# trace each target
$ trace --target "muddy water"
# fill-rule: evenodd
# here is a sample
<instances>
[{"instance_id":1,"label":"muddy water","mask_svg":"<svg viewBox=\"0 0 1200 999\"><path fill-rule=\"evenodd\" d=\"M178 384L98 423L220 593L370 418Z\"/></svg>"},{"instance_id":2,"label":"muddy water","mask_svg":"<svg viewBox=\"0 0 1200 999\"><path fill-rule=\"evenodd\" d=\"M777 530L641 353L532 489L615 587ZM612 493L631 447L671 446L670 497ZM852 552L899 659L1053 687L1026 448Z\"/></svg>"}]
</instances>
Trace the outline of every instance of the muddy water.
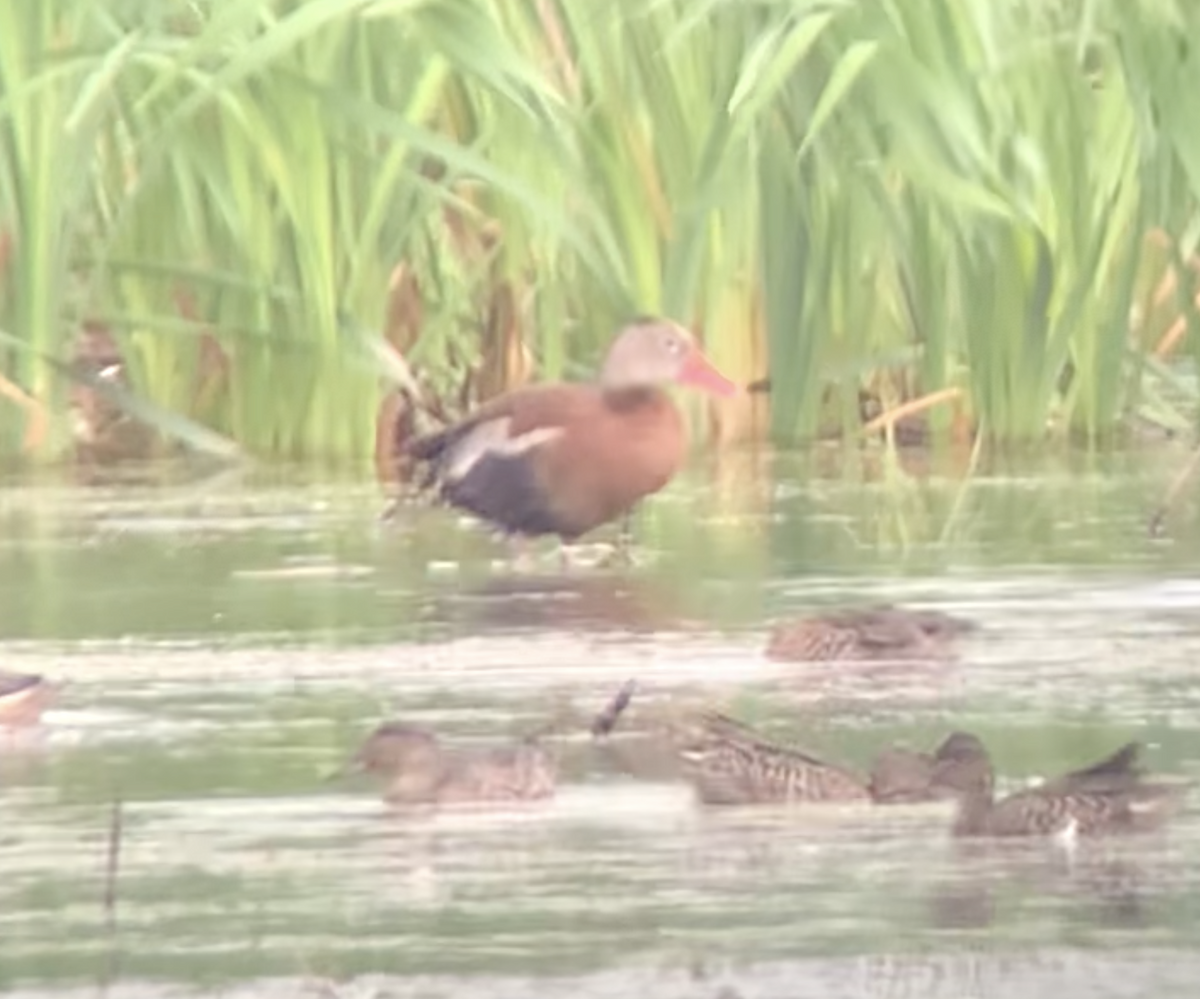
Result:
<instances>
[{"instance_id":1,"label":"muddy water","mask_svg":"<svg viewBox=\"0 0 1200 999\"><path fill-rule=\"evenodd\" d=\"M117 996L811 996L1192 995L1200 968L1200 815L1194 802L1166 835L1064 851L1049 845L966 853L948 841L944 808L842 809L716 813L697 808L666 766L630 735L597 747L581 727L629 675L643 682L638 711L705 698L824 754L861 766L892 740L925 747L955 726L981 733L1010 786L1093 759L1130 737L1145 741L1149 766L1180 777L1200 777L1200 591L1196 511L1185 501L1163 543L1146 540L1141 523L1177 456L1027 459L962 480L954 468L893 467L813 454L699 466L644 512L637 568L509 571L499 545L448 513L411 508L383 529L371 486L265 474L208 481L174 472L151 484L85 488L14 481L0 496L0 668L46 671L66 684L41 733L0 747L0 992L23 996L92 994L105 982ZM371 724L399 714L465 740L515 737L553 720L566 783L555 803L498 813L393 814L368 781L328 780ZM981 623L956 666L897 670L772 666L760 656L767 621L808 607L878 599L941 607ZM105 905L115 800L121 800L115 903Z\"/></svg>"}]
</instances>

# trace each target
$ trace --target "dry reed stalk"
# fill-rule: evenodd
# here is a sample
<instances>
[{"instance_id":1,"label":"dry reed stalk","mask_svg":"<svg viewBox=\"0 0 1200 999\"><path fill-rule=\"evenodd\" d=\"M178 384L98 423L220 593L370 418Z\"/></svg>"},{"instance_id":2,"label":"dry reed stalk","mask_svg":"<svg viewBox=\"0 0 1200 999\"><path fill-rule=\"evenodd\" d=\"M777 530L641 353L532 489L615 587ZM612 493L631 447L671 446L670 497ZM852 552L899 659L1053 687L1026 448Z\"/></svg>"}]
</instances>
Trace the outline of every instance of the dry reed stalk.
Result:
<instances>
[{"instance_id":1,"label":"dry reed stalk","mask_svg":"<svg viewBox=\"0 0 1200 999\"><path fill-rule=\"evenodd\" d=\"M881 413L863 425L861 432L867 435L895 425L899 421L919 414L939 404L960 399L963 393L959 387L949 387L903 403Z\"/></svg>"}]
</instances>

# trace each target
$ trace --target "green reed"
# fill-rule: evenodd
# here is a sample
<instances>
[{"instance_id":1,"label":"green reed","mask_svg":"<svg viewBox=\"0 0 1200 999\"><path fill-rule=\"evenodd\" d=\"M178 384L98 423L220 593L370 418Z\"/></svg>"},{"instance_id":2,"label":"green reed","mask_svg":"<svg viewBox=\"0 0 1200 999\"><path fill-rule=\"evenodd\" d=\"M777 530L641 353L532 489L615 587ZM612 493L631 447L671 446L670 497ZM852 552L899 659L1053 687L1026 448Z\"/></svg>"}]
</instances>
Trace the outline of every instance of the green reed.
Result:
<instances>
[{"instance_id":1,"label":"green reed","mask_svg":"<svg viewBox=\"0 0 1200 999\"><path fill-rule=\"evenodd\" d=\"M60 419L36 447L40 457L60 453L66 439L61 366L84 319L108 324L124 352L143 414L174 412L266 456L364 460L387 373L351 330L382 329L394 267L414 272L422 306L419 335L403 349L439 392L456 393L468 366L493 365L523 344L540 376L579 375L595 362L613 325L633 311L663 311L699 328L715 360L744 382L770 374L770 435L784 442L833 424L855 431L859 388L879 389L886 402L956 386L976 427L1001 440L1078 432L1095 440L1116 431L1134 410L1184 425L1196 399L1174 355L1149 358L1156 339L1130 321L1163 266L1148 266L1146 232L1163 231L1180 274L1196 250L1200 149L1192 127L1200 68L1190 46L1200 18L1184 0L1131 7L1120 0L929 0L664 0L582 4L556 0L234 0L176 8L57 0L0 12L0 225L10 245L0 284L0 373ZM717 409L722 437L753 432L746 403ZM1194 321L1190 287L1183 284L1174 311ZM935 432L950 429L948 409L928 412ZM512 313L502 330L491 319L501 303ZM184 422L160 427L187 440Z\"/></svg>"}]
</instances>

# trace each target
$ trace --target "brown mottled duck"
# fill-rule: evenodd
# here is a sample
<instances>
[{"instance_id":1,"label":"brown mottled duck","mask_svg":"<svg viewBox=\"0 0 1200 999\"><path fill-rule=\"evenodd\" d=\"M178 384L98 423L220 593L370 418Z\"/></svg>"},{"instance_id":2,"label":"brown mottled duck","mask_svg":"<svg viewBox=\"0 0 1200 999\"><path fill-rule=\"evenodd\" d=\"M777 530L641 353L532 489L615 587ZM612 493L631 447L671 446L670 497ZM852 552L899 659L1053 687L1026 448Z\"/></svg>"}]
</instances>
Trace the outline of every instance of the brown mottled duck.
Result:
<instances>
[{"instance_id":1,"label":"brown mottled duck","mask_svg":"<svg viewBox=\"0 0 1200 999\"><path fill-rule=\"evenodd\" d=\"M935 778L953 787L959 803L952 833L959 837L1088 836L1149 831L1160 827L1174 814L1189 786L1185 783L1148 781L1136 763L1141 746L1130 742L1095 764L1063 775L1041 785L1016 792L997 801L994 797L994 770L987 750L976 736L962 732L951 733L934 754Z\"/></svg>"},{"instance_id":2,"label":"brown mottled duck","mask_svg":"<svg viewBox=\"0 0 1200 999\"><path fill-rule=\"evenodd\" d=\"M553 756L533 739L504 745L476 748L449 746L430 730L403 722L393 721L382 724L369 735L345 769L345 773L368 772L390 778L384 793L385 800L397 804L435 804L532 801L553 797L555 791L556 768Z\"/></svg>"},{"instance_id":3,"label":"brown mottled duck","mask_svg":"<svg viewBox=\"0 0 1200 999\"><path fill-rule=\"evenodd\" d=\"M869 793L863 780L851 771L813 756L799 749L768 740L753 729L718 712L705 711L674 735L685 778L693 787L699 800L708 805L741 805L771 803L820 802L869 800Z\"/></svg>"},{"instance_id":4,"label":"brown mottled duck","mask_svg":"<svg viewBox=\"0 0 1200 999\"><path fill-rule=\"evenodd\" d=\"M890 660L941 660L954 656L956 639L975 628L973 623L936 611L904 609L885 604L861 609L845 609L812 614L778 624L772 629L766 650L767 658L778 661L867 661Z\"/></svg>"}]
</instances>

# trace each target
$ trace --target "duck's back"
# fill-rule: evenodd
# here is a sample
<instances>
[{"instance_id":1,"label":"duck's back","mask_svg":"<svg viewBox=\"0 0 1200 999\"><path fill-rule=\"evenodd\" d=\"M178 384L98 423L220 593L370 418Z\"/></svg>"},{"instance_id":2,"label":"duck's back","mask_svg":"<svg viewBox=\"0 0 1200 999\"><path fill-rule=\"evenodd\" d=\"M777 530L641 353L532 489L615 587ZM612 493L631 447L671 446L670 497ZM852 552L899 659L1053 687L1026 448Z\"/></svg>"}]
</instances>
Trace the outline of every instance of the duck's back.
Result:
<instances>
[{"instance_id":1,"label":"duck's back","mask_svg":"<svg viewBox=\"0 0 1200 999\"><path fill-rule=\"evenodd\" d=\"M703 734L680 751L685 774L693 785L701 802L717 805L866 800L869 796L864 783L851 772L793 748L766 740L751 728L716 714L705 717Z\"/></svg>"},{"instance_id":2,"label":"duck's back","mask_svg":"<svg viewBox=\"0 0 1200 999\"><path fill-rule=\"evenodd\" d=\"M936 611L911 611L886 605L873 607L844 609L806 616L780 623L773 629L767 648L767 658L784 661L867 661L921 659L938 659L951 655L951 640L968 626Z\"/></svg>"},{"instance_id":3,"label":"duck's back","mask_svg":"<svg viewBox=\"0 0 1200 999\"><path fill-rule=\"evenodd\" d=\"M516 534L557 534L570 540L615 519L671 481L686 454L686 433L681 416L667 394L655 387L614 393L589 384L557 383L527 387L494 400L457 425L413 441L408 450L417 460L429 463L428 483L437 483L444 500Z\"/></svg>"},{"instance_id":4,"label":"duck's back","mask_svg":"<svg viewBox=\"0 0 1200 999\"><path fill-rule=\"evenodd\" d=\"M987 832L996 836L1033 835L1054 835L1072 827L1078 834L1088 836L1141 832L1158 828L1175 812L1184 791L1182 786L1159 784L1141 784L1115 791L1087 791L1063 792L1034 788L1012 794L994 805L987 819Z\"/></svg>"},{"instance_id":5,"label":"duck's back","mask_svg":"<svg viewBox=\"0 0 1200 999\"><path fill-rule=\"evenodd\" d=\"M470 751L462 750L454 754L438 792L439 800L445 802L539 800L553 796L555 792L555 768L553 759L546 749L534 743L521 743L517 745Z\"/></svg>"}]
</instances>

